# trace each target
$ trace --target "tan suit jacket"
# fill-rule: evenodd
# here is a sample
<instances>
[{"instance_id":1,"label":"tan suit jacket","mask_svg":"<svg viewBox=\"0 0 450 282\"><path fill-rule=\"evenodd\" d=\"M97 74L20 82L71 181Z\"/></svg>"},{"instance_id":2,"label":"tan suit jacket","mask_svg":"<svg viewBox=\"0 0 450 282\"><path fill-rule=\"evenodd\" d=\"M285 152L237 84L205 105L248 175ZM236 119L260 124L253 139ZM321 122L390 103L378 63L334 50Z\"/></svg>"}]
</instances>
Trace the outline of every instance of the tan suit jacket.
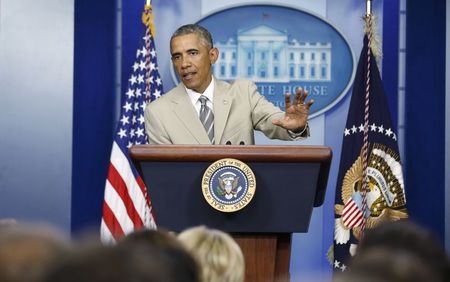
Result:
<instances>
[{"instance_id":1,"label":"tan suit jacket","mask_svg":"<svg viewBox=\"0 0 450 282\"><path fill-rule=\"evenodd\" d=\"M216 144L231 144L235 145L243 143L247 145L254 144L254 129L261 131L268 137L272 139L295 140L286 130L271 123L274 118L283 118L284 112L265 99L257 90L256 85L251 81L238 80L231 84L215 79L215 83L213 103L214 107L214 131ZM149 104L145 111L145 125L150 144L211 144L204 128L199 119L198 114L191 102L182 82L179 85L157 100ZM306 131L306 136L310 133Z\"/></svg>"}]
</instances>

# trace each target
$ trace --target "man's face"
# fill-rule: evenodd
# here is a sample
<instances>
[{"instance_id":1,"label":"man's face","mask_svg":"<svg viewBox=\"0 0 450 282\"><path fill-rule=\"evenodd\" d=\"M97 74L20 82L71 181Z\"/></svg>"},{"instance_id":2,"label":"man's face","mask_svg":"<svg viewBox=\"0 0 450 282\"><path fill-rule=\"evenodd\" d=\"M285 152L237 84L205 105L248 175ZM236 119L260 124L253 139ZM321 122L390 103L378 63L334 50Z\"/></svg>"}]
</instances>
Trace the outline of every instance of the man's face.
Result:
<instances>
[{"instance_id":1,"label":"man's face","mask_svg":"<svg viewBox=\"0 0 450 282\"><path fill-rule=\"evenodd\" d=\"M171 42L171 55L173 64L178 75L186 87L202 94L211 82L211 65L218 59L218 51L216 48L208 49L201 41L197 34L188 34L174 37Z\"/></svg>"}]
</instances>

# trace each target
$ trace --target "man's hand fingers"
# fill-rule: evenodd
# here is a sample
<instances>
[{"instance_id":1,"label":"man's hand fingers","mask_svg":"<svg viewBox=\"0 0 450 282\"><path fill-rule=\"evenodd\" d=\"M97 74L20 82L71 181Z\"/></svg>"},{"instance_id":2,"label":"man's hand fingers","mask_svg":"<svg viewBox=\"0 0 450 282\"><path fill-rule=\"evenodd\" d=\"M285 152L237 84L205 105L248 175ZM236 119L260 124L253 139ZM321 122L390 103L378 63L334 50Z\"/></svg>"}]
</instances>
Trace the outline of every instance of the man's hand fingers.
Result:
<instances>
[{"instance_id":1,"label":"man's hand fingers","mask_svg":"<svg viewBox=\"0 0 450 282\"><path fill-rule=\"evenodd\" d=\"M299 87L296 92L294 98L294 105L297 105L301 103L301 99L300 101L301 98L300 98L302 94L302 89L303 88Z\"/></svg>"},{"instance_id":2,"label":"man's hand fingers","mask_svg":"<svg viewBox=\"0 0 450 282\"><path fill-rule=\"evenodd\" d=\"M299 101L299 104L304 104L306 99L308 95L308 91L304 90L302 94Z\"/></svg>"},{"instance_id":3,"label":"man's hand fingers","mask_svg":"<svg viewBox=\"0 0 450 282\"><path fill-rule=\"evenodd\" d=\"M313 99L309 100L306 104L306 105L308 108L309 109L312 105L314 102L314 100Z\"/></svg>"},{"instance_id":4,"label":"man's hand fingers","mask_svg":"<svg viewBox=\"0 0 450 282\"><path fill-rule=\"evenodd\" d=\"M290 97L290 93L288 92L286 93L285 94L285 108L288 109L291 105Z\"/></svg>"},{"instance_id":5,"label":"man's hand fingers","mask_svg":"<svg viewBox=\"0 0 450 282\"><path fill-rule=\"evenodd\" d=\"M305 105L308 110L309 110L309 107L310 109L313 103L314 105L314 100L312 99L308 101L307 101Z\"/></svg>"}]
</instances>

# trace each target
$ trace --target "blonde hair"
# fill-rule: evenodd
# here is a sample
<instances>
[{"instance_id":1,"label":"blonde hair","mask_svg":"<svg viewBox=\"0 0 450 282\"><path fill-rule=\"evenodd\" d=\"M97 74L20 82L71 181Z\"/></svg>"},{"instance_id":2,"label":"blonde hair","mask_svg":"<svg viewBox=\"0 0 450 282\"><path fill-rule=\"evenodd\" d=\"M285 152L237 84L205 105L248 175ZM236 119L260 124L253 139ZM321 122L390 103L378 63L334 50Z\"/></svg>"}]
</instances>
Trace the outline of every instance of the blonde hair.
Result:
<instances>
[{"instance_id":1,"label":"blonde hair","mask_svg":"<svg viewBox=\"0 0 450 282\"><path fill-rule=\"evenodd\" d=\"M221 282L243 282L245 267L243 255L241 249L231 236L219 230L211 229L202 226L187 229L178 235L180 240L193 255L201 266L202 278L204 282L210 281Z\"/></svg>"}]
</instances>

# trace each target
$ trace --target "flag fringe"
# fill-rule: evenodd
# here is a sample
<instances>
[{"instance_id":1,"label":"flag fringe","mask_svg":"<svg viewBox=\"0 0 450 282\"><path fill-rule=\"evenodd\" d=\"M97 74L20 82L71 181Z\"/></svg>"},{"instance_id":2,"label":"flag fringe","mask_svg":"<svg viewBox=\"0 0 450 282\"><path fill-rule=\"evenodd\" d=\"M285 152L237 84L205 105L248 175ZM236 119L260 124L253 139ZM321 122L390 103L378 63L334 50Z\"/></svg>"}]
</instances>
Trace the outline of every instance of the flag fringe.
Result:
<instances>
[{"instance_id":1,"label":"flag fringe","mask_svg":"<svg viewBox=\"0 0 450 282\"><path fill-rule=\"evenodd\" d=\"M146 27L146 28L150 29L152 38L153 37L155 37L154 16L153 18L153 15L152 8L151 4L147 5L146 3L144 10L144 11L142 14L142 22Z\"/></svg>"},{"instance_id":2,"label":"flag fringe","mask_svg":"<svg viewBox=\"0 0 450 282\"><path fill-rule=\"evenodd\" d=\"M368 15L363 17L365 25L364 28L364 34L368 35L370 32L372 36L370 43L370 48L372 53L376 60L379 66L382 59L383 54L382 53L381 38L378 29L377 21L378 23L378 17L376 17L372 14L373 15ZM370 20L369 22L369 18L370 16Z\"/></svg>"},{"instance_id":3,"label":"flag fringe","mask_svg":"<svg viewBox=\"0 0 450 282\"><path fill-rule=\"evenodd\" d=\"M327 260L332 267L333 267L334 263L334 246L332 243L331 245L327 251L326 256Z\"/></svg>"}]
</instances>

